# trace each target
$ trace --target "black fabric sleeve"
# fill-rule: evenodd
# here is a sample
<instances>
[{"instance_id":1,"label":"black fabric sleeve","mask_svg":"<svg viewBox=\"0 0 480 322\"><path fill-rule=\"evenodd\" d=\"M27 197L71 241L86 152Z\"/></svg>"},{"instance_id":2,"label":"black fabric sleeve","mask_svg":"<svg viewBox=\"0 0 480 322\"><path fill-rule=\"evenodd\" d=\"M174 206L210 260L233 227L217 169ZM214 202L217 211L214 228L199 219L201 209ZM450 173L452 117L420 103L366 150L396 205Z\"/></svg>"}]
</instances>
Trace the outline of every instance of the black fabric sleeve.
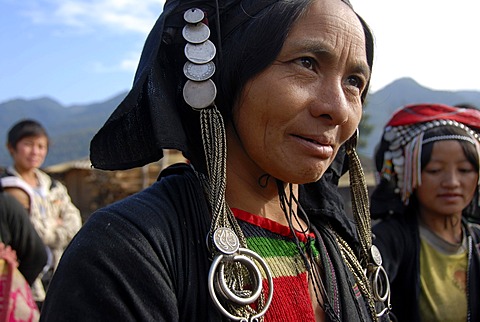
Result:
<instances>
[{"instance_id":1,"label":"black fabric sleeve","mask_svg":"<svg viewBox=\"0 0 480 322\"><path fill-rule=\"evenodd\" d=\"M376 224L371 228L374 235L373 243L377 246L381 253L383 261L383 265L389 277L390 281L392 281L396 278L401 262L404 257L405 244L405 240L403 232L403 227L399 226L396 221L390 220L390 218Z\"/></svg>"},{"instance_id":2,"label":"black fabric sleeve","mask_svg":"<svg viewBox=\"0 0 480 322\"><path fill-rule=\"evenodd\" d=\"M19 263L19 270L30 285L32 284L47 262L47 252L44 244L31 223L28 214L21 204L13 197L4 192L0 192L1 226L1 239L3 243L12 247L16 252Z\"/></svg>"}]
</instances>

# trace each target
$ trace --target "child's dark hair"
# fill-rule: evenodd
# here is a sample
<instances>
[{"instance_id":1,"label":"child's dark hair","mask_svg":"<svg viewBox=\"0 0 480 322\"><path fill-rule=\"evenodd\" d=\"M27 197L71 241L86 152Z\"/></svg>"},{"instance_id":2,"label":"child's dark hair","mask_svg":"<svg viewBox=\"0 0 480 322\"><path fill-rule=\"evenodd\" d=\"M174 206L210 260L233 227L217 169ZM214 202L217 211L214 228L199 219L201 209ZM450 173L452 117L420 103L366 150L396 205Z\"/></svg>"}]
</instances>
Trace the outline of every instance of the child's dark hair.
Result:
<instances>
[{"instance_id":1,"label":"child's dark hair","mask_svg":"<svg viewBox=\"0 0 480 322\"><path fill-rule=\"evenodd\" d=\"M33 137L44 136L49 139L48 135L44 127L38 122L34 120L29 119L23 120L17 123L8 131L7 139L7 143L11 148L16 148L17 143L21 140L26 137Z\"/></svg>"}]
</instances>

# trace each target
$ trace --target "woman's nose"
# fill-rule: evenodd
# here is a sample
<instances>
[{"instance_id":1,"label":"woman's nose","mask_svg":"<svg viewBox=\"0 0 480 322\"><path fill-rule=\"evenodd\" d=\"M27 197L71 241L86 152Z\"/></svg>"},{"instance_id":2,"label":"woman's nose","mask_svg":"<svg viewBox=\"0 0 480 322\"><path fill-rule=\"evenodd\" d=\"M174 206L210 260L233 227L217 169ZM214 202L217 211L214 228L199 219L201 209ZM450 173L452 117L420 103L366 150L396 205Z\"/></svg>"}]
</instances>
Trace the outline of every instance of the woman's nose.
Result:
<instances>
[{"instance_id":1,"label":"woman's nose","mask_svg":"<svg viewBox=\"0 0 480 322\"><path fill-rule=\"evenodd\" d=\"M34 145L32 151L33 149L33 153L35 154L39 154L43 153L44 149L43 147Z\"/></svg>"},{"instance_id":2,"label":"woman's nose","mask_svg":"<svg viewBox=\"0 0 480 322\"><path fill-rule=\"evenodd\" d=\"M442 184L446 187L454 187L459 185L460 183L458 173L455 172L457 171L448 171L447 173L446 171L444 178L443 176Z\"/></svg>"},{"instance_id":3,"label":"woman's nose","mask_svg":"<svg viewBox=\"0 0 480 322\"><path fill-rule=\"evenodd\" d=\"M311 107L311 114L315 117L319 117L329 121L330 125L339 125L344 123L348 120L349 114L349 103L346 98L340 81L324 81L316 93L314 101Z\"/></svg>"}]
</instances>

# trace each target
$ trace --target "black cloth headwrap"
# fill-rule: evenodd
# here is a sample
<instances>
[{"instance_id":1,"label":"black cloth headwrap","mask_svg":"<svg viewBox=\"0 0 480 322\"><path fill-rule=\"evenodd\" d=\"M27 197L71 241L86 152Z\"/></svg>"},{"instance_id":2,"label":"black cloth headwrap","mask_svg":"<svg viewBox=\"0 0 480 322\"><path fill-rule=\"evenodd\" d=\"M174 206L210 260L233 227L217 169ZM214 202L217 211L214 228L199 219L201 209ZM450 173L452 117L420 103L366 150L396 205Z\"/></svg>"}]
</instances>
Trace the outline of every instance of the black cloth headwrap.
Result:
<instances>
[{"instance_id":1,"label":"black cloth headwrap","mask_svg":"<svg viewBox=\"0 0 480 322\"><path fill-rule=\"evenodd\" d=\"M106 170L120 170L142 166L148 163L156 161L163 157L162 149L175 149L180 151L191 160L203 158L203 146L193 148L189 142L182 118L192 118L194 111L181 111L176 101L179 84L172 82L175 78L170 66L166 66L165 48L165 41L169 41L168 35L163 32L170 27L180 30L185 24L182 13L191 8L197 7L207 11L207 16L214 17L216 8L215 1L188 1L170 0L165 3L164 9L147 38L142 53L132 88L126 97L108 119L104 125L93 138L90 145L90 157L93 167ZM225 31L230 32L260 10L278 0L253 0L246 2L250 5L242 4L245 14L236 16L233 23L225 24ZM228 10L239 3L239 0L220 1L220 14L228 15Z\"/></svg>"},{"instance_id":2,"label":"black cloth headwrap","mask_svg":"<svg viewBox=\"0 0 480 322\"><path fill-rule=\"evenodd\" d=\"M163 156L163 149L175 149L180 151L203 173L204 155L200 134L195 127L199 128L198 113L190 109L187 111L178 101L178 94L182 85L177 82L179 71L174 70L167 58L167 43L174 43L180 39L174 35L180 33L184 25L183 14L186 10L196 7L206 11L212 33L216 33L217 1L213 0L167 0L163 10L146 40L131 90L103 126L93 138L90 144L90 159L93 167L106 170L122 170L140 166L160 160ZM218 0L222 39L260 11L279 0ZM349 5L348 0L341 0ZM219 42L212 38L213 43ZM221 55L221 51L216 54Z\"/></svg>"}]
</instances>

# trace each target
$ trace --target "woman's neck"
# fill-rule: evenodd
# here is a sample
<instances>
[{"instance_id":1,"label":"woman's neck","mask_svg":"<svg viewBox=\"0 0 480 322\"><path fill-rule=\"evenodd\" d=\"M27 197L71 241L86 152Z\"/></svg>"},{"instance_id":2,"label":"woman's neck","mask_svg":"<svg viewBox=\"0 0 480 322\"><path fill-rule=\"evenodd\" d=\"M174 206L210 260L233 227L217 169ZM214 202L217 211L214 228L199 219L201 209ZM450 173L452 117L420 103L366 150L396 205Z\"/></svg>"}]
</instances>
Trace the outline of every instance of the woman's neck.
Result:
<instances>
[{"instance_id":1,"label":"woman's neck","mask_svg":"<svg viewBox=\"0 0 480 322\"><path fill-rule=\"evenodd\" d=\"M456 244L461 243L463 237L461 220L462 218L461 212L460 214L454 214L447 216L429 215L421 212L419 218L424 227L425 227L444 240L452 244Z\"/></svg>"},{"instance_id":2,"label":"woman's neck","mask_svg":"<svg viewBox=\"0 0 480 322\"><path fill-rule=\"evenodd\" d=\"M34 169L23 169L19 167L15 166L13 167L22 178L23 180L31 186L33 187L37 187L38 185L38 179Z\"/></svg>"},{"instance_id":3,"label":"woman's neck","mask_svg":"<svg viewBox=\"0 0 480 322\"><path fill-rule=\"evenodd\" d=\"M229 207L241 209L250 213L270 219L284 225L288 225L284 212L282 209L276 179L263 175L253 176L243 175L237 171L228 169L235 169L235 167L227 167L227 177L226 199ZM298 193L298 185L292 185L292 193L297 199ZM290 189L288 185L284 185L285 193L288 197L290 194ZM297 211L295 203L294 206L294 211Z\"/></svg>"}]
</instances>

